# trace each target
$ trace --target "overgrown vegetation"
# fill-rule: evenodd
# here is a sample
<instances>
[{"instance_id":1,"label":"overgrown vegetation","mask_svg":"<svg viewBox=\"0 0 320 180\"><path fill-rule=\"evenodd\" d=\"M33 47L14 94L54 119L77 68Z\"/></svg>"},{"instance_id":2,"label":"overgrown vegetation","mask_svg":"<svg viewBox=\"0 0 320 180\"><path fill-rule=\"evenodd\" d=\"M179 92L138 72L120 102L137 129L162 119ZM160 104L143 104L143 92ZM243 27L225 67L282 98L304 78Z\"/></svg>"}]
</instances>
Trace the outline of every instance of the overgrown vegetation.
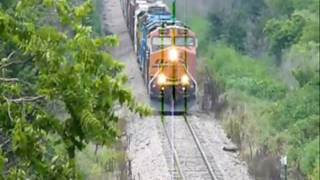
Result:
<instances>
[{"instance_id":1,"label":"overgrown vegetation","mask_svg":"<svg viewBox=\"0 0 320 180\"><path fill-rule=\"evenodd\" d=\"M229 104L221 116L228 135L240 146L242 157L249 162L250 169L257 179L279 179L280 168L279 158L284 155L288 155L289 169L289 179L307 179L314 180L319 179L319 164L320 152L319 147L320 103L319 57L319 0L277 0L241 1L231 0L224 3L219 1L214 8L216 11L211 12L206 20L199 18L194 18L192 27L198 34L199 38L201 59L206 59L204 63L220 88L226 90L222 95Z\"/></svg>"},{"instance_id":2,"label":"overgrown vegetation","mask_svg":"<svg viewBox=\"0 0 320 180\"><path fill-rule=\"evenodd\" d=\"M92 27L85 24L95 25L86 18L94 8L91 1L83 1L78 5L74 5L72 1L60 0L22 0L18 1L5 0L0 2L0 131L0 179L72 179L81 178L80 173L76 167L75 159L78 152L83 150L90 144L109 145L119 138L120 133L117 125L119 117L115 113L117 107L123 106L128 107L130 111L144 115L148 114L149 110L135 101L129 90L125 88L126 76L122 73L123 65L117 61L105 50L107 46L116 46L118 42L116 36L98 36L99 32L94 35ZM57 105L60 113L53 111Z\"/></svg>"},{"instance_id":3,"label":"overgrown vegetation","mask_svg":"<svg viewBox=\"0 0 320 180\"><path fill-rule=\"evenodd\" d=\"M93 0L92 5L93 3L94 10L90 12L88 16L85 21L85 25L86 24L92 27L92 30L95 34L99 36L103 35L102 21L103 7L103 0Z\"/></svg>"}]
</instances>

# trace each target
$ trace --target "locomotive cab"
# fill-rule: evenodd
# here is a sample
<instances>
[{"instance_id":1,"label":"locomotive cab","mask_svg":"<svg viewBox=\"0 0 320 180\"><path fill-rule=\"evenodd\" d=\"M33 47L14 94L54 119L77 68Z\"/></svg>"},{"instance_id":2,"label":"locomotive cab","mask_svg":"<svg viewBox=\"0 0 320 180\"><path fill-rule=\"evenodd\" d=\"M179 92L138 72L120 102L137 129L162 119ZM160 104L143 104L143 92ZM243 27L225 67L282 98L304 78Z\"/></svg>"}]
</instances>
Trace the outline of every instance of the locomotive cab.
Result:
<instances>
[{"instance_id":1,"label":"locomotive cab","mask_svg":"<svg viewBox=\"0 0 320 180\"><path fill-rule=\"evenodd\" d=\"M193 31L182 23L174 18L166 4L159 0L120 0L123 12L128 28L129 33L133 43L134 49L137 55L137 60L139 64L139 67L142 72L150 97L157 100L152 102L160 102L159 99L164 97L166 104L173 100L180 102L184 99L189 101L195 99L197 87L197 84L194 78L195 76L196 58L197 40Z\"/></svg>"},{"instance_id":2,"label":"locomotive cab","mask_svg":"<svg viewBox=\"0 0 320 180\"><path fill-rule=\"evenodd\" d=\"M161 98L163 91L166 102L171 101L172 98L179 102L184 99L185 95L189 99L194 99L196 95L197 85L195 79L194 80L196 61L196 55L197 41L194 33L185 27L175 26L168 26L165 28L158 28L149 35L148 47L150 48L150 53L148 61L148 67L146 68L147 72L143 72L149 76L145 76L151 98Z\"/></svg>"}]
</instances>

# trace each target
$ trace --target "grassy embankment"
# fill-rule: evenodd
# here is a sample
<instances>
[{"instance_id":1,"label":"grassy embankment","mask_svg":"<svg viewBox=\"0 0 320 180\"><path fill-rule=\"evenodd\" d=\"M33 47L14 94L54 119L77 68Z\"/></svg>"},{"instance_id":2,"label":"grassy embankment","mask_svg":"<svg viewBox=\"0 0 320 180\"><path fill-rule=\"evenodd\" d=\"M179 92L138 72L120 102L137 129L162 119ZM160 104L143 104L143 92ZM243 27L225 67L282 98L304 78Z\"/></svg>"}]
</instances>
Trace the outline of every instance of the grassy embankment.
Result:
<instances>
[{"instance_id":1,"label":"grassy embankment","mask_svg":"<svg viewBox=\"0 0 320 180\"><path fill-rule=\"evenodd\" d=\"M211 24L202 18L193 18L191 26L197 33L199 40L199 56L201 67L207 66L210 73L222 88L228 105L220 116L226 132L241 150L241 157L248 162L251 173L255 174L256 178L271 176L264 173L269 173L279 174L279 157L283 155L288 155L288 159L290 176L289 179L297 179L296 172L301 172L304 177L314 180L319 179L319 76L317 68L319 65L319 52L316 46L309 45L303 46L296 45L290 50L296 53L295 55L302 56L309 59L306 65L300 67L300 69L292 69L288 71L298 86L287 85L292 84L284 81L282 69L275 66L270 58L260 59L255 59L238 52L233 48L228 46L222 42L211 42L208 37L208 28ZM290 60L290 51L285 58Z\"/></svg>"}]
</instances>

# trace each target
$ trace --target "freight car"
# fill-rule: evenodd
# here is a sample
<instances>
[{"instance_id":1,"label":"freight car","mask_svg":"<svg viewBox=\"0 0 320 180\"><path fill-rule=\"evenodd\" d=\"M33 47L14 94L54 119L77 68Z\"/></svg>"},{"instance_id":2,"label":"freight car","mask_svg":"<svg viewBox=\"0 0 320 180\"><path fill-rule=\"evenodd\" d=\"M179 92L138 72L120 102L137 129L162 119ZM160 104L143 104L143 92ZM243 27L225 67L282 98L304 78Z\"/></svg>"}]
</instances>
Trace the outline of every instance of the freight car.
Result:
<instances>
[{"instance_id":1,"label":"freight car","mask_svg":"<svg viewBox=\"0 0 320 180\"><path fill-rule=\"evenodd\" d=\"M190 102L196 98L197 84L195 80L196 55L197 41L195 34L192 30L183 23L177 20L170 12L166 4L158 0L121 0L122 9L135 52L137 56L137 60L150 96L154 100L158 101L163 97L165 103L170 103L173 99L176 105L185 100Z\"/></svg>"}]
</instances>

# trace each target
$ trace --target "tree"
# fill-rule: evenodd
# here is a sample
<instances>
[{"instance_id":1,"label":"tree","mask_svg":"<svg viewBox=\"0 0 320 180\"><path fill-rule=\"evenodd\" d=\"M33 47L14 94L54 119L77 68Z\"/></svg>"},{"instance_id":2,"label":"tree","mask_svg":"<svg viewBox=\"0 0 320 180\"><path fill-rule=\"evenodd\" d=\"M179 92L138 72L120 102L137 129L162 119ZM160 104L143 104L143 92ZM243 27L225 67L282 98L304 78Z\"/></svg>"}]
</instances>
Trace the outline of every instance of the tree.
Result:
<instances>
[{"instance_id":1,"label":"tree","mask_svg":"<svg viewBox=\"0 0 320 180\"><path fill-rule=\"evenodd\" d=\"M257 42L261 35L260 24L262 20L261 17L265 12L265 6L264 0L230 0L231 2L224 1L216 5L222 7L217 7L215 11L209 13L208 19L210 23L209 31L209 35L213 41L222 40L231 45L236 49L243 52L248 52L248 44Z\"/></svg>"},{"instance_id":2,"label":"tree","mask_svg":"<svg viewBox=\"0 0 320 180\"><path fill-rule=\"evenodd\" d=\"M265 0L267 5L268 5L270 10L275 16L284 15L289 16L294 10L293 0Z\"/></svg>"},{"instance_id":3,"label":"tree","mask_svg":"<svg viewBox=\"0 0 320 180\"><path fill-rule=\"evenodd\" d=\"M281 63L282 55L282 51L290 47L295 43L299 41L301 36L303 32L303 28L305 24L305 20L303 16L298 13L296 13L291 16L291 19L280 20L276 19L272 19L270 20L266 23L264 31L270 40L271 42L271 51L276 57L276 59L279 65Z\"/></svg>"},{"instance_id":4,"label":"tree","mask_svg":"<svg viewBox=\"0 0 320 180\"><path fill-rule=\"evenodd\" d=\"M107 144L115 140L119 134L115 125L118 120L115 107L122 105L127 107L132 111L144 115L148 114L149 109L135 101L129 90L124 87L126 76L122 73L123 65L113 59L111 55L104 50L106 46L114 46L118 43L116 36L100 37L93 37L91 27L82 24L84 18L92 9L91 1L86 1L78 6L72 6L67 0L21 0L8 9L0 9L0 53L1 57L0 66L1 73L0 78L0 136L8 140L1 145L0 160L0 176L5 176L9 179L72 179L76 178L74 159L76 151L84 148L88 143ZM68 114L67 118L62 119L47 108L52 101L59 102Z\"/></svg>"}]
</instances>

